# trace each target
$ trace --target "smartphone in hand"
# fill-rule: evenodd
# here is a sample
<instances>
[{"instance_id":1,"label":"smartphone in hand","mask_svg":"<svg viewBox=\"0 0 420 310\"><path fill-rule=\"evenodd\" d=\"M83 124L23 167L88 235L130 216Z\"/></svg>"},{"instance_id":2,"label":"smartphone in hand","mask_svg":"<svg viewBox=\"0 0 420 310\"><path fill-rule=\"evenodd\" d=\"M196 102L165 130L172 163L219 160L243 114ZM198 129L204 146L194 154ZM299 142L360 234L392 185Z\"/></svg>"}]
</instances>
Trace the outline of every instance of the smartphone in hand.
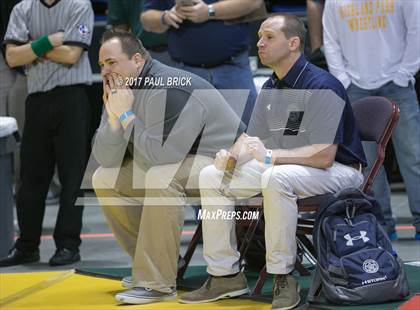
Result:
<instances>
[{"instance_id":1,"label":"smartphone in hand","mask_svg":"<svg viewBox=\"0 0 420 310\"><path fill-rule=\"evenodd\" d=\"M195 4L194 1L195 0L176 0L176 4L180 6L193 6Z\"/></svg>"}]
</instances>

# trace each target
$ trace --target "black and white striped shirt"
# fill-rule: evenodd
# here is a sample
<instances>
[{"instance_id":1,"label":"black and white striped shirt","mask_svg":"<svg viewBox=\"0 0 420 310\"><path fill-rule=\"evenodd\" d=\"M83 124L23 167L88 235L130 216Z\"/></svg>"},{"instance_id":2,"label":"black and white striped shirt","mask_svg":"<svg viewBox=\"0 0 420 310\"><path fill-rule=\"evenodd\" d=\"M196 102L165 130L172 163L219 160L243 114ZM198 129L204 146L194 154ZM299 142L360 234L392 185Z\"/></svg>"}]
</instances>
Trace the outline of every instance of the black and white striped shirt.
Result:
<instances>
[{"instance_id":1,"label":"black and white striped shirt","mask_svg":"<svg viewBox=\"0 0 420 310\"><path fill-rule=\"evenodd\" d=\"M28 93L43 92L53 89L57 86L62 86L78 84L91 84L92 80L92 73L87 51L92 39L94 16L90 1L84 0L57 0L50 6L42 0L23 0L14 7L9 22L6 34L4 40L4 44L11 43L21 45L37 39L42 36L64 31L64 40L63 44L70 45L81 46L84 50L79 60L73 65L60 64L44 59L38 59L27 66L28 82Z\"/></svg>"}]
</instances>

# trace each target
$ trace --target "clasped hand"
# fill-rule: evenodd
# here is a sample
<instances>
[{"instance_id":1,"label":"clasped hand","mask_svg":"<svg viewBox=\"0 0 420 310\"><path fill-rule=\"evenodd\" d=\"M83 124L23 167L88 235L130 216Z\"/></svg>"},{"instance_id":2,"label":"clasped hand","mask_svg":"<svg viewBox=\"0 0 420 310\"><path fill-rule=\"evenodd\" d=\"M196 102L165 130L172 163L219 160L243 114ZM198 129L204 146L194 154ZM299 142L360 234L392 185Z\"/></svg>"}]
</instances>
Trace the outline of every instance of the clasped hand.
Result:
<instances>
[{"instance_id":1,"label":"clasped hand","mask_svg":"<svg viewBox=\"0 0 420 310\"><path fill-rule=\"evenodd\" d=\"M124 82L122 77L115 73L107 74L103 79L103 99L107 113L108 113L108 117L114 120L118 120L119 116L125 112L131 110L134 102L134 98L133 91L128 87L124 85Z\"/></svg>"},{"instance_id":2,"label":"clasped hand","mask_svg":"<svg viewBox=\"0 0 420 310\"><path fill-rule=\"evenodd\" d=\"M178 29L185 19L187 19L195 23L201 23L205 22L209 19L208 12L208 5L201 0L193 0L194 5L188 6L174 5L164 16L164 20L166 24L175 28Z\"/></svg>"},{"instance_id":3,"label":"clasped hand","mask_svg":"<svg viewBox=\"0 0 420 310\"><path fill-rule=\"evenodd\" d=\"M235 144L230 151L223 149L219 151L216 155L214 163L215 167L219 170L224 171L228 161L229 157L233 157L239 161L237 162L242 162L242 159L247 158L253 158L261 162L264 162L267 151L262 141L257 137L251 137L244 133L238 139Z\"/></svg>"}]
</instances>

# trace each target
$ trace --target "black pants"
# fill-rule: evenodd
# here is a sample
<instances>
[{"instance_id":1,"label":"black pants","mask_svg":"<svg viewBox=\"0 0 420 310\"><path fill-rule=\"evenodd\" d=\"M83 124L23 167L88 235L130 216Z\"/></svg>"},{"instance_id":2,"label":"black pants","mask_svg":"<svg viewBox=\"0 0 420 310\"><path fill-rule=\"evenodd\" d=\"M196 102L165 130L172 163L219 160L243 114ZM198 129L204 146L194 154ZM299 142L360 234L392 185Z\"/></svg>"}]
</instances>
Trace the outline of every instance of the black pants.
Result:
<instances>
[{"instance_id":1,"label":"black pants","mask_svg":"<svg viewBox=\"0 0 420 310\"><path fill-rule=\"evenodd\" d=\"M85 168L87 155L87 138L89 102L83 85L57 87L50 91L29 95L26 101L25 120L21 149L21 182L17 197L17 214L20 232L20 236L15 245L17 249L24 251L30 251L38 249L42 230L42 224L45 211L45 200L56 163L59 179L62 187L59 210L54 231L54 239L57 248L78 249L81 242L80 235L82 224L83 206L75 206L75 199L83 194L80 187Z\"/></svg>"}]
</instances>

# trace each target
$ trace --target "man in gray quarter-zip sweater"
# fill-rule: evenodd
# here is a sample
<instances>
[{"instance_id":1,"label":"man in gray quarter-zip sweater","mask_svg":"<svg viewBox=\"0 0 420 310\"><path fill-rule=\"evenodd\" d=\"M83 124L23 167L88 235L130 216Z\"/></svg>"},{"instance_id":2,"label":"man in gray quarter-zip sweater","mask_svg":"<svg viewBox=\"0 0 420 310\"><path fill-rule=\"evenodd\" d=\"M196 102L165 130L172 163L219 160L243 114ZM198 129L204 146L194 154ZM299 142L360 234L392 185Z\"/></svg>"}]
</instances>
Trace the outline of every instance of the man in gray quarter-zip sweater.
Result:
<instances>
[{"instance_id":1,"label":"man in gray quarter-zip sweater","mask_svg":"<svg viewBox=\"0 0 420 310\"><path fill-rule=\"evenodd\" d=\"M131 34L123 32L105 32L98 57L104 85L104 111L102 121L96 135L92 153L101 166L93 175L93 185L110 227L119 243L133 260L132 279L128 284L133 289L115 295L119 302L138 304L174 299L176 295L177 262L184 216L183 206L190 200L198 201L198 176L202 168L212 163L216 152L231 145L238 135L244 130L244 126L219 92L205 80L191 73L166 66L151 58L138 39ZM246 95L233 90L233 100L246 100Z\"/></svg>"}]
</instances>

